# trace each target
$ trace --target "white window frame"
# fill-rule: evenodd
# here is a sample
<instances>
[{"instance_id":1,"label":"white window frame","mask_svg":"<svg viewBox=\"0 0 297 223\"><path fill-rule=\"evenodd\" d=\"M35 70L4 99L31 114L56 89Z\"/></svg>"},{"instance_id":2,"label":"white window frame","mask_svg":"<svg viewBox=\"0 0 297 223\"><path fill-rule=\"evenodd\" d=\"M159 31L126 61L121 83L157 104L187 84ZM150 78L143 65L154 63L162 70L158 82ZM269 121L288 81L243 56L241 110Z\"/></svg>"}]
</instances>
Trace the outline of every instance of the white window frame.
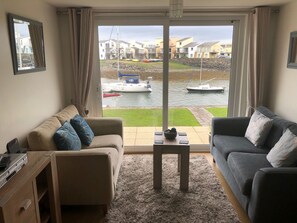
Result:
<instances>
[{"instance_id":1,"label":"white window frame","mask_svg":"<svg viewBox=\"0 0 297 223\"><path fill-rule=\"evenodd\" d=\"M181 19L177 20L171 20L162 14L155 14L143 16L139 14L135 15L132 13L124 14L126 13L101 13L97 15L94 23L95 33L95 49L99 49L98 32L98 26L107 25L120 25L127 26L131 25L140 26L159 26L163 26L163 52L169 52L169 30L170 26L208 26L233 25L232 58L230 76L228 104L228 115L230 117L243 115L245 114L247 97L245 88L246 84L246 73L247 41L246 37L247 27L247 12L222 12L220 13L196 13L192 15L188 15ZM163 100L162 104L163 110L163 130L168 129L168 112L169 110L168 103L169 65L169 54L163 54ZM94 74L97 74L97 82L99 79L99 89L101 86L100 76L99 78L97 73L100 73L100 68L98 62L99 54L94 59ZM191 144L191 151L202 151L209 150L209 145L204 144L202 145L196 145L192 148ZM100 101L99 109L101 109L99 114L102 114L102 102ZM97 90L97 94L100 99L101 97L101 90ZM95 50L95 55L98 54L99 50Z\"/></svg>"}]
</instances>

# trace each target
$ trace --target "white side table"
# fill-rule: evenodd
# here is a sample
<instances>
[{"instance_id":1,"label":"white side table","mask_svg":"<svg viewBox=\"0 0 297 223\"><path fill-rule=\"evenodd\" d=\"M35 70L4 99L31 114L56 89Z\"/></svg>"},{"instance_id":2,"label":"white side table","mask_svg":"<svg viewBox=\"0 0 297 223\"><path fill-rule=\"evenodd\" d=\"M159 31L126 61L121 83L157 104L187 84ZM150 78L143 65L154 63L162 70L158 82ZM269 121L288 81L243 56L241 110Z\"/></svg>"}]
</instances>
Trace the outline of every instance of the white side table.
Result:
<instances>
[{"instance_id":1,"label":"white side table","mask_svg":"<svg viewBox=\"0 0 297 223\"><path fill-rule=\"evenodd\" d=\"M180 171L180 190L188 190L189 174L189 154L190 146L188 140L186 135L178 135L183 133L178 133L177 137L173 140L169 140L164 137L164 132L159 136L156 131L154 139L153 152L153 179L154 189L162 189L162 154L178 154L178 171ZM184 141L188 143L180 143Z\"/></svg>"}]
</instances>

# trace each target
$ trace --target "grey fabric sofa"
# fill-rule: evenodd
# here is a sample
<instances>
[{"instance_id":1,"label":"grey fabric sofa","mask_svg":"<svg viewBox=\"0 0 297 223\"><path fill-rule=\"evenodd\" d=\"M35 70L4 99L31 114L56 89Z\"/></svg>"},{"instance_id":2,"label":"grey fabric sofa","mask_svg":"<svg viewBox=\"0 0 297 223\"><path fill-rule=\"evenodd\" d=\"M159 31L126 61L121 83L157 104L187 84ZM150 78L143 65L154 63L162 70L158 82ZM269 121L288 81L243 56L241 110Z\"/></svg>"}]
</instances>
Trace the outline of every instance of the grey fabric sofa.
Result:
<instances>
[{"instance_id":1,"label":"grey fabric sofa","mask_svg":"<svg viewBox=\"0 0 297 223\"><path fill-rule=\"evenodd\" d=\"M253 223L290 222L297 222L297 167L273 168L266 158L266 156L270 150L277 142L287 128L288 128L297 136L297 124L286 120L278 116L265 107L260 107L256 109L273 120L273 125L267 138L264 146L257 148L244 137L250 118L248 117L224 118L215 118L212 120L211 141L211 153L216 164L231 188L238 201L246 212Z\"/></svg>"},{"instance_id":2,"label":"grey fabric sofa","mask_svg":"<svg viewBox=\"0 0 297 223\"><path fill-rule=\"evenodd\" d=\"M95 136L92 142L89 146L84 146L78 151L58 151L53 139L53 136L57 129L66 121L68 121L79 113L74 105L69 105L60 112L47 119L37 127L30 132L27 138L28 140L29 150L35 151L46 150L54 150L56 155L58 177L61 205L104 205L107 209L115 195L117 181L123 157L124 150L123 143L123 124L121 119L111 118L106 118L90 117L86 119Z\"/></svg>"}]
</instances>

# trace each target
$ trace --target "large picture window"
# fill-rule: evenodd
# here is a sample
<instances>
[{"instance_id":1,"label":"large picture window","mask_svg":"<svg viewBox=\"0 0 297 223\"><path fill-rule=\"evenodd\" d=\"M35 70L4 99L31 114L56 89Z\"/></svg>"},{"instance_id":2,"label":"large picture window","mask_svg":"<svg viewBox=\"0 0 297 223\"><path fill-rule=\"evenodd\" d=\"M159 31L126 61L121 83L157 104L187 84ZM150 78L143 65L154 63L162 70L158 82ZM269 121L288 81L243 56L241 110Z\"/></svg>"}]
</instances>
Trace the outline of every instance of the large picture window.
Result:
<instances>
[{"instance_id":1,"label":"large picture window","mask_svg":"<svg viewBox=\"0 0 297 223\"><path fill-rule=\"evenodd\" d=\"M179 131L187 132L191 145L191 149L208 149L210 125L212 117L224 117L228 115L230 97L233 87L232 75L234 75L233 54L237 48L234 44L234 37L237 31L233 21L228 20L219 22L194 20L188 21L169 22L165 19L156 20L142 19L110 19L98 20L97 30L98 34L98 51L100 67L102 113L104 117L121 117L124 121L124 137L125 147L137 151L149 151L152 146L154 131L160 131L174 127Z\"/></svg>"}]
</instances>

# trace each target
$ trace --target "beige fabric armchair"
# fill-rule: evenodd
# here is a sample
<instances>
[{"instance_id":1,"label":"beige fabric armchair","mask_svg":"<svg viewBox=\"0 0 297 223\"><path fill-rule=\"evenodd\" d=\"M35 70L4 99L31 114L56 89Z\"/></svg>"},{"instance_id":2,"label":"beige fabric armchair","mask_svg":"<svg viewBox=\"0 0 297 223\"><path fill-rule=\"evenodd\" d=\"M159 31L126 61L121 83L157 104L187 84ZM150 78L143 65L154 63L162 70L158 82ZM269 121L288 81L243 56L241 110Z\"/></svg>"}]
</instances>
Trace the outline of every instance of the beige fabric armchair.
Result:
<instances>
[{"instance_id":1,"label":"beige fabric armchair","mask_svg":"<svg viewBox=\"0 0 297 223\"><path fill-rule=\"evenodd\" d=\"M56 156L61 205L109 205L114 197L118 176L124 153L123 144L123 127L121 119L109 118L99 118L85 118L90 126L95 136L90 146L83 146L80 151L55 151ZM53 136L57 129L66 121L74 117L78 112L75 106L70 105L44 122L30 133L28 137L29 150L57 150L53 140Z\"/></svg>"}]
</instances>

